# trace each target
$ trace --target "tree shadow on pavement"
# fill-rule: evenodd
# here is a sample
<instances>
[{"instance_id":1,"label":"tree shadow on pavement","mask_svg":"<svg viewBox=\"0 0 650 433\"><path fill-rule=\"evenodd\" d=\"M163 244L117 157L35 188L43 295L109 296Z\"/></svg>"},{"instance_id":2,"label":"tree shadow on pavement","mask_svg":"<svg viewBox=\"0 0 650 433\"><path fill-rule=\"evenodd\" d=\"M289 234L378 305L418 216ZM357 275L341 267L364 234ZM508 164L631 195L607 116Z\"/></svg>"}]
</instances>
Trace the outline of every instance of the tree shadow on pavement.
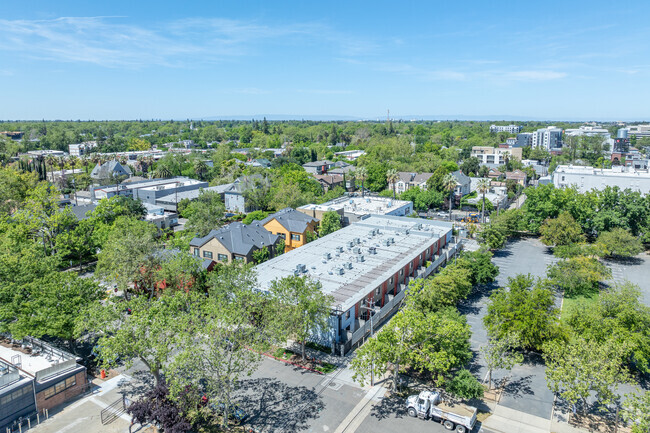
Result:
<instances>
[{"instance_id":1,"label":"tree shadow on pavement","mask_svg":"<svg viewBox=\"0 0 650 433\"><path fill-rule=\"evenodd\" d=\"M393 394L389 394L381 400L380 404L376 404L372 407L370 415L379 420L382 420L390 417L403 418L408 416L404 396Z\"/></svg>"},{"instance_id":2,"label":"tree shadow on pavement","mask_svg":"<svg viewBox=\"0 0 650 433\"><path fill-rule=\"evenodd\" d=\"M312 389L302 386L289 386L275 379L269 378L261 378L239 381L238 394L235 401L249 416L245 423L254 427L256 431L272 432L305 430L309 428L309 421L318 418L325 406L321 397Z\"/></svg>"},{"instance_id":3,"label":"tree shadow on pavement","mask_svg":"<svg viewBox=\"0 0 650 433\"><path fill-rule=\"evenodd\" d=\"M490 296L491 293L499 287L496 283L490 283L489 284L479 285L475 286L469 296L458 304L458 311L465 315L471 314L472 315L478 315L484 299Z\"/></svg>"},{"instance_id":4,"label":"tree shadow on pavement","mask_svg":"<svg viewBox=\"0 0 650 433\"><path fill-rule=\"evenodd\" d=\"M118 386L119 390L119 394L131 398L137 398L155 387L155 381L153 375L147 371L139 370L131 373L132 380L129 381L125 380L119 382Z\"/></svg>"},{"instance_id":5,"label":"tree shadow on pavement","mask_svg":"<svg viewBox=\"0 0 650 433\"><path fill-rule=\"evenodd\" d=\"M530 395L534 395L534 390L530 387L532 375L527 375L508 382L503 388L503 395L510 397L515 399L520 398L525 394Z\"/></svg>"}]
</instances>

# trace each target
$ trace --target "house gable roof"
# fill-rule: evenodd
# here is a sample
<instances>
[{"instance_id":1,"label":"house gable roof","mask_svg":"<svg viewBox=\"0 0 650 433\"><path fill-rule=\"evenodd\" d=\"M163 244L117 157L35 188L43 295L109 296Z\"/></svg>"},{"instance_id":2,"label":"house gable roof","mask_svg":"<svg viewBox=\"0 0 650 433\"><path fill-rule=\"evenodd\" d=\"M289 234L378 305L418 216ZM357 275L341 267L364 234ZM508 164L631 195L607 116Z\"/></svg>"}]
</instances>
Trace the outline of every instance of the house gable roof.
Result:
<instances>
[{"instance_id":1,"label":"house gable roof","mask_svg":"<svg viewBox=\"0 0 650 433\"><path fill-rule=\"evenodd\" d=\"M214 239L223 245L226 249L232 253L243 256L247 256L252 250L270 246L275 244L278 239L278 235L274 235L264 228L260 221L255 221L248 226L240 222L235 222L227 225L217 230L212 230L206 236L193 238L190 242L190 246L197 247L201 247L211 240Z\"/></svg>"},{"instance_id":2,"label":"house gable roof","mask_svg":"<svg viewBox=\"0 0 650 433\"><path fill-rule=\"evenodd\" d=\"M90 176L94 179L104 179L109 178L112 176L116 176L125 175L130 176L132 173L128 166L124 166L114 159L101 165L99 164L96 165L91 172Z\"/></svg>"},{"instance_id":3,"label":"house gable roof","mask_svg":"<svg viewBox=\"0 0 650 433\"><path fill-rule=\"evenodd\" d=\"M291 208L288 207L268 216L260 222L265 225L274 219L288 231L296 233L303 233L306 231L308 224L320 221L315 218Z\"/></svg>"}]
</instances>

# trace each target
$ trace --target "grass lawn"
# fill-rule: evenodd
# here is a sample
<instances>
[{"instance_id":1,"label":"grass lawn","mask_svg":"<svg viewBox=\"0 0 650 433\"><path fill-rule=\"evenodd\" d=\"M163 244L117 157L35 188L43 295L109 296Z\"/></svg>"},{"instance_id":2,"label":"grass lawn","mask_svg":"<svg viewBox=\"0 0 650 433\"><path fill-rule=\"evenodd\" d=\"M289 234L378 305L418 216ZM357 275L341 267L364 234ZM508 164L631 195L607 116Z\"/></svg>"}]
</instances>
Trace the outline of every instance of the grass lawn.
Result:
<instances>
[{"instance_id":1,"label":"grass lawn","mask_svg":"<svg viewBox=\"0 0 650 433\"><path fill-rule=\"evenodd\" d=\"M573 297L569 297L565 296L563 300L561 317L563 318L564 314L563 313L568 311L575 306L582 305L586 305L588 308L597 304L599 297L599 293L597 292L587 294L583 295L578 295Z\"/></svg>"}]
</instances>

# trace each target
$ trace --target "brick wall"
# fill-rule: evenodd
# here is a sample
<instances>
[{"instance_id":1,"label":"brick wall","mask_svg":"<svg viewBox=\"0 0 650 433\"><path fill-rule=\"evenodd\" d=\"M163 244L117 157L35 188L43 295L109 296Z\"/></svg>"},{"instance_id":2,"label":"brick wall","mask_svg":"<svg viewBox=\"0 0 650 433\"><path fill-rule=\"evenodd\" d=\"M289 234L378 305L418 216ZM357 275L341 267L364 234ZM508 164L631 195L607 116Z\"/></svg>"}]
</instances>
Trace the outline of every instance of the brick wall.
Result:
<instances>
[{"instance_id":1,"label":"brick wall","mask_svg":"<svg viewBox=\"0 0 650 433\"><path fill-rule=\"evenodd\" d=\"M44 390L37 393L36 396L36 405L38 410L48 409L49 410L67 401L83 392L87 381L85 369L75 374L76 383L75 385L47 399L45 397Z\"/></svg>"}]
</instances>

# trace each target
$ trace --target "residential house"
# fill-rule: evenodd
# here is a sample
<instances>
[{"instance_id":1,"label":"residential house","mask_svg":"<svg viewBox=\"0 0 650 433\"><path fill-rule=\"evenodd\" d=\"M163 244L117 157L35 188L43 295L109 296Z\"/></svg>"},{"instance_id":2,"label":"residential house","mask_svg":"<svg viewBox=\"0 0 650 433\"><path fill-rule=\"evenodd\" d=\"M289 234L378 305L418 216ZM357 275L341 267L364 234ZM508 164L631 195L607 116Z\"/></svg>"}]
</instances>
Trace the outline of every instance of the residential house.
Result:
<instances>
[{"instance_id":1,"label":"residential house","mask_svg":"<svg viewBox=\"0 0 650 433\"><path fill-rule=\"evenodd\" d=\"M521 170L518 169L511 172L505 172L506 180L513 180L515 181L523 187L525 187L527 183L527 177L526 173Z\"/></svg>"},{"instance_id":2,"label":"residential house","mask_svg":"<svg viewBox=\"0 0 650 433\"><path fill-rule=\"evenodd\" d=\"M120 164L117 160L114 159L103 164L97 164L91 172L90 176L92 180L99 181L111 181L114 179L122 177L130 177L132 174L131 170L128 165L124 165Z\"/></svg>"},{"instance_id":3,"label":"residential house","mask_svg":"<svg viewBox=\"0 0 650 433\"><path fill-rule=\"evenodd\" d=\"M231 263L235 261L243 261L247 263L253 262L253 253L264 248L268 248L270 257L275 256L275 248L280 236L273 234L264 228L261 222L255 221L248 225L238 222L231 223L217 230L212 230L206 236L193 238L190 242L190 251L194 256L223 263Z\"/></svg>"},{"instance_id":4,"label":"residential house","mask_svg":"<svg viewBox=\"0 0 650 433\"><path fill-rule=\"evenodd\" d=\"M452 176L456 179L457 185L454 191L454 195L455 195L457 199L464 196L469 194L471 191L471 178L462 173L463 172L459 170L452 173L451 172Z\"/></svg>"},{"instance_id":5,"label":"residential house","mask_svg":"<svg viewBox=\"0 0 650 433\"><path fill-rule=\"evenodd\" d=\"M498 179L502 177L503 175L503 173L499 171L499 170L495 168L491 168L488 173L488 178L493 179Z\"/></svg>"},{"instance_id":6,"label":"residential house","mask_svg":"<svg viewBox=\"0 0 650 433\"><path fill-rule=\"evenodd\" d=\"M414 187L418 187L422 190L427 190L427 182L429 178L434 174L430 173L422 173L402 172L398 172L399 179L396 183L395 188L397 194L400 194ZM390 184L389 187L393 187Z\"/></svg>"},{"instance_id":7,"label":"residential house","mask_svg":"<svg viewBox=\"0 0 650 433\"><path fill-rule=\"evenodd\" d=\"M313 174L319 174L319 175L327 173L329 169L333 167L335 163L331 161L323 160L325 161L316 161L307 163L302 165L302 166L308 173Z\"/></svg>"},{"instance_id":8,"label":"residential house","mask_svg":"<svg viewBox=\"0 0 650 433\"><path fill-rule=\"evenodd\" d=\"M253 206L247 202L244 195L245 191L251 188L255 188L259 186L259 184L268 182L267 179L258 174L248 176L243 176L236 179L224 192L224 201L226 210L230 212L243 213L247 213L255 210Z\"/></svg>"},{"instance_id":9,"label":"residential house","mask_svg":"<svg viewBox=\"0 0 650 433\"><path fill-rule=\"evenodd\" d=\"M324 192L326 192L337 187L344 187L344 176L340 175L324 174L322 175L313 175L314 178L320 183L322 188Z\"/></svg>"},{"instance_id":10,"label":"residential house","mask_svg":"<svg viewBox=\"0 0 650 433\"><path fill-rule=\"evenodd\" d=\"M307 243L307 232L315 234L318 226L319 220L316 218L291 208L285 208L269 216L261 221L264 228L270 232L275 234L285 240L285 252L290 251Z\"/></svg>"},{"instance_id":11,"label":"residential house","mask_svg":"<svg viewBox=\"0 0 650 433\"><path fill-rule=\"evenodd\" d=\"M348 151L343 151L334 153L335 158L336 157L343 157L350 161L353 161L357 159L366 153L364 150L350 150Z\"/></svg>"},{"instance_id":12,"label":"residential house","mask_svg":"<svg viewBox=\"0 0 650 433\"><path fill-rule=\"evenodd\" d=\"M520 148L499 147L495 148L490 146L472 146L471 156L478 158L481 164L495 164L500 165L505 164L507 159L514 158L520 160L522 159L522 149Z\"/></svg>"}]
</instances>

